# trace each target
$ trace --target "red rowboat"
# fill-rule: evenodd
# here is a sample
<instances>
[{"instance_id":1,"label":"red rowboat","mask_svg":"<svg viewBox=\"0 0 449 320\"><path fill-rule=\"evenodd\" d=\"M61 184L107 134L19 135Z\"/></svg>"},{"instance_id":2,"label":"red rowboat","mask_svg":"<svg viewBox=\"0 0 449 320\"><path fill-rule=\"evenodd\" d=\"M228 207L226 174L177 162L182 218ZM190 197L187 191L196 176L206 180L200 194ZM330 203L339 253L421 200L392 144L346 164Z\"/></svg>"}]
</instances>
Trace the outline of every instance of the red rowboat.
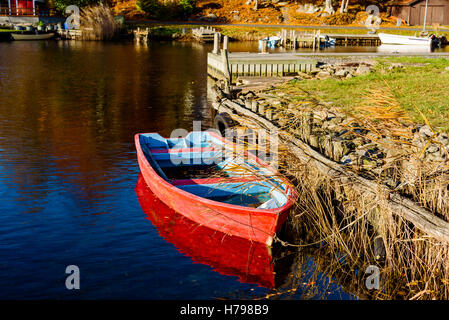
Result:
<instances>
[{"instance_id":1,"label":"red rowboat","mask_svg":"<svg viewBox=\"0 0 449 320\"><path fill-rule=\"evenodd\" d=\"M174 210L195 222L228 235L232 235L259 242L271 246L275 234L286 220L288 211L296 199L297 195L288 180L251 153L246 152L244 159L229 155L229 151L237 146L212 132L191 132L184 138L165 139L156 133L136 134L135 139L138 160L141 172L147 184L157 197Z\"/></svg>"},{"instance_id":2,"label":"red rowboat","mask_svg":"<svg viewBox=\"0 0 449 320\"><path fill-rule=\"evenodd\" d=\"M143 176L139 175L138 181L135 190L140 204L147 217L156 228L160 236L172 244L182 253L190 257L195 262L211 266L217 272L224 275L238 277L239 281L245 283L254 283L262 287L273 288L283 283L284 275L281 270L274 272L275 266L273 262L272 249L264 244L233 236L229 236L212 229L199 225L176 212L157 198L144 181ZM289 270L283 262L282 266L284 270Z\"/></svg>"}]
</instances>

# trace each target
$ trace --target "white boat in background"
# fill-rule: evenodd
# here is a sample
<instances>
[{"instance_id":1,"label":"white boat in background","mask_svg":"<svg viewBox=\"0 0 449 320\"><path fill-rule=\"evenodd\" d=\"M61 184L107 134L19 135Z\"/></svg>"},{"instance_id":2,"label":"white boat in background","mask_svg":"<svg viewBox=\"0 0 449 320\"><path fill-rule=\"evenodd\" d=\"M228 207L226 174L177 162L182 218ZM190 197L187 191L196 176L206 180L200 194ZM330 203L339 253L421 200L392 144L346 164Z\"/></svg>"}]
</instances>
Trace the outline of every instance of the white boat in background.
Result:
<instances>
[{"instance_id":1,"label":"white boat in background","mask_svg":"<svg viewBox=\"0 0 449 320\"><path fill-rule=\"evenodd\" d=\"M263 39L259 40L259 50L261 50L264 45L264 42L266 42L266 46L269 48L274 48L278 45L281 40L281 38L276 36L270 36L272 37L267 37Z\"/></svg>"},{"instance_id":2,"label":"white boat in background","mask_svg":"<svg viewBox=\"0 0 449 320\"><path fill-rule=\"evenodd\" d=\"M391 34L379 33L378 35L382 43L383 44L404 45L418 45L427 46L431 47L433 41L433 37L424 37L406 36Z\"/></svg>"},{"instance_id":3,"label":"white boat in background","mask_svg":"<svg viewBox=\"0 0 449 320\"><path fill-rule=\"evenodd\" d=\"M320 39L322 39L323 40L319 42L325 47L334 47L336 44L336 38L331 38L327 35L323 36L324 35L320 35Z\"/></svg>"},{"instance_id":4,"label":"white boat in background","mask_svg":"<svg viewBox=\"0 0 449 320\"><path fill-rule=\"evenodd\" d=\"M380 45L382 46L377 47L377 52L386 53L393 53L391 54L400 53L406 53L410 54L419 53L430 53L432 52L432 48L427 46L419 45L402 45L384 44Z\"/></svg>"}]
</instances>

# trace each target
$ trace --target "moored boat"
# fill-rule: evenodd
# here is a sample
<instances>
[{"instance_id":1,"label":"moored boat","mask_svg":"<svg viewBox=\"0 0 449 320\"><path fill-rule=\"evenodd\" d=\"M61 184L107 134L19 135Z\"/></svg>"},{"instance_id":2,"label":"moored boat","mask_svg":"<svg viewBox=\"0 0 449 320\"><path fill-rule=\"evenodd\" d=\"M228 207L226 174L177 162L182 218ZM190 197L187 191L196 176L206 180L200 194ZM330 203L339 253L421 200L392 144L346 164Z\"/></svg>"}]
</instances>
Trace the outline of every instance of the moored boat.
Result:
<instances>
[{"instance_id":1,"label":"moored boat","mask_svg":"<svg viewBox=\"0 0 449 320\"><path fill-rule=\"evenodd\" d=\"M259 40L259 49L263 49L261 48L265 45L264 44L269 48L276 48L281 40L281 38L276 36L270 36L272 37L267 37L263 39Z\"/></svg>"},{"instance_id":2,"label":"moored boat","mask_svg":"<svg viewBox=\"0 0 449 320\"><path fill-rule=\"evenodd\" d=\"M53 33L14 33L14 32L10 34L14 40L45 40L53 38L55 34Z\"/></svg>"},{"instance_id":3,"label":"moored boat","mask_svg":"<svg viewBox=\"0 0 449 320\"><path fill-rule=\"evenodd\" d=\"M379 33L378 35L383 45L384 44L405 45L418 45L431 46L433 41L433 37L424 37L406 36L391 34Z\"/></svg>"},{"instance_id":4,"label":"moored boat","mask_svg":"<svg viewBox=\"0 0 449 320\"><path fill-rule=\"evenodd\" d=\"M274 263L283 252L278 248L271 248L262 243L254 242L238 237L227 235L194 222L170 208L158 198L148 187L142 175L139 176L135 189L140 205L148 220L153 224L160 236L175 246L179 252L191 258L194 262L210 266L217 272L224 275L238 277L239 281L245 283L254 283L262 287L273 288L283 283L286 268L279 270ZM285 267L285 260L281 265Z\"/></svg>"},{"instance_id":5,"label":"moored boat","mask_svg":"<svg viewBox=\"0 0 449 320\"><path fill-rule=\"evenodd\" d=\"M231 155L235 144L212 132L191 132L184 138L165 139L156 133L135 134L135 142L140 170L148 186L168 206L191 220L223 233L271 245L275 235L285 221L289 210L298 196L290 182L261 160L249 152L245 152L245 157L236 157Z\"/></svg>"}]
</instances>

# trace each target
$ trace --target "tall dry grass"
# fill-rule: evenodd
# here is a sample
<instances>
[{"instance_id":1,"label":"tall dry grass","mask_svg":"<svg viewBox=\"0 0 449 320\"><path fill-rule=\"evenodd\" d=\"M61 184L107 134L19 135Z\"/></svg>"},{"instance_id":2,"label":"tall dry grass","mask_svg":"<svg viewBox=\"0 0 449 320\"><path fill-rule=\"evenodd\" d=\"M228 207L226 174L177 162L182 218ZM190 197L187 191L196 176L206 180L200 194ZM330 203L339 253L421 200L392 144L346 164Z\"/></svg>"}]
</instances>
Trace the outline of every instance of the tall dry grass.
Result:
<instances>
[{"instance_id":1,"label":"tall dry grass","mask_svg":"<svg viewBox=\"0 0 449 320\"><path fill-rule=\"evenodd\" d=\"M285 148L279 148L280 170L291 178L299 195L295 210L290 214L288 226L295 240L283 244L305 250L317 250L323 253L323 262L316 272L316 277L323 271L331 278L341 279L343 285L360 297L370 299L449 299L449 244L433 238L391 210L387 204L388 195L379 192L375 196L357 191L353 182L334 180L309 164L300 162ZM391 90L372 90L357 115L349 114L344 115L350 120L341 123L349 139L365 138L368 131L370 141L382 148L398 151L389 153L384 165L368 177L383 186L387 178L395 180L399 185L391 192L399 192L447 221L449 216L449 174L447 162L425 161L422 150L426 148L415 144L412 133L414 125L406 116ZM341 113L341 110L335 110L315 96L305 93L305 97L293 105L289 103L281 103L272 109L282 134L293 135L300 139L308 138L313 130L326 134L326 130L314 124L312 113ZM378 265L381 270L380 290L368 290L365 285L363 275L365 268L370 265ZM239 123L250 130L258 126L250 119L233 115ZM374 246L376 237L382 239L384 256L379 256L379 248ZM354 165L347 169L366 176L366 172ZM428 123L424 117L423 123Z\"/></svg>"},{"instance_id":2,"label":"tall dry grass","mask_svg":"<svg viewBox=\"0 0 449 320\"><path fill-rule=\"evenodd\" d=\"M115 38L118 34L120 30L120 26L114 19L114 17L111 11L108 7L101 3L99 5L91 6L82 9L81 12L80 22L82 31L83 31L82 36L83 40L111 40Z\"/></svg>"}]
</instances>

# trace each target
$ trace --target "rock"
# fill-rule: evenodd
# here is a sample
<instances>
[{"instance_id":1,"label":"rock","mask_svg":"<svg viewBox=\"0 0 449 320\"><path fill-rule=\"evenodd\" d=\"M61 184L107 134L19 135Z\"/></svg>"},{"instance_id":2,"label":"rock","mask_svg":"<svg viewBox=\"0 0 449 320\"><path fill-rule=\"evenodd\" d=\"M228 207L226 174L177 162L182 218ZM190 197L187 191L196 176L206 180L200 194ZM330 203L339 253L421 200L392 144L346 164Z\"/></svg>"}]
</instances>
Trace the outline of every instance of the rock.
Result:
<instances>
[{"instance_id":1,"label":"rock","mask_svg":"<svg viewBox=\"0 0 449 320\"><path fill-rule=\"evenodd\" d=\"M389 66L388 70L391 70L403 68L405 66L401 63L393 63Z\"/></svg>"},{"instance_id":2,"label":"rock","mask_svg":"<svg viewBox=\"0 0 449 320\"><path fill-rule=\"evenodd\" d=\"M358 163L358 158L356 154L355 153L351 153L347 155L346 155L341 158L340 163L344 164L345 165L357 165Z\"/></svg>"},{"instance_id":3,"label":"rock","mask_svg":"<svg viewBox=\"0 0 449 320\"><path fill-rule=\"evenodd\" d=\"M343 156L340 161L341 164L348 165L352 163L352 160L350 156L346 155L347 156Z\"/></svg>"},{"instance_id":4,"label":"rock","mask_svg":"<svg viewBox=\"0 0 449 320\"><path fill-rule=\"evenodd\" d=\"M341 69L335 72L335 76L340 77L346 77L349 73L349 71L345 69Z\"/></svg>"},{"instance_id":5,"label":"rock","mask_svg":"<svg viewBox=\"0 0 449 320\"><path fill-rule=\"evenodd\" d=\"M422 126L419 130L419 134L423 137L432 137L434 134L432 130L430 129L428 125L424 125L426 126Z\"/></svg>"},{"instance_id":6,"label":"rock","mask_svg":"<svg viewBox=\"0 0 449 320\"><path fill-rule=\"evenodd\" d=\"M355 72L356 75L362 75L371 73L371 68L368 66L364 65L360 65Z\"/></svg>"},{"instance_id":7,"label":"rock","mask_svg":"<svg viewBox=\"0 0 449 320\"><path fill-rule=\"evenodd\" d=\"M317 75L318 78L323 79L330 78L331 76L331 74L329 72L325 71L320 71Z\"/></svg>"},{"instance_id":8,"label":"rock","mask_svg":"<svg viewBox=\"0 0 449 320\"><path fill-rule=\"evenodd\" d=\"M432 144L429 145L426 151L429 153L435 153L439 151L439 149L438 145L432 143Z\"/></svg>"},{"instance_id":9,"label":"rock","mask_svg":"<svg viewBox=\"0 0 449 320\"><path fill-rule=\"evenodd\" d=\"M444 146L449 146L449 137L445 134L441 134L435 139L439 142Z\"/></svg>"},{"instance_id":10,"label":"rock","mask_svg":"<svg viewBox=\"0 0 449 320\"><path fill-rule=\"evenodd\" d=\"M366 152L367 151L359 148L358 147L355 151L355 154L359 157L364 157L368 156L368 153Z\"/></svg>"},{"instance_id":11,"label":"rock","mask_svg":"<svg viewBox=\"0 0 449 320\"><path fill-rule=\"evenodd\" d=\"M426 156L426 160L429 161L436 161L440 162L445 161L446 156L439 153L428 153Z\"/></svg>"},{"instance_id":12,"label":"rock","mask_svg":"<svg viewBox=\"0 0 449 320\"><path fill-rule=\"evenodd\" d=\"M377 167L377 161L369 159L362 159L362 164L363 168L368 170Z\"/></svg>"},{"instance_id":13,"label":"rock","mask_svg":"<svg viewBox=\"0 0 449 320\"><path fill-rule=\"evenodd\" d=\"M330 67L325 70L330 73L332 75L336 73L336 69L332 67Z\"/></svg>"},{"instance_id":14,"label":"rock","mask_svg":"<svg viewBox=\"0 0 449 320\"><path fill-rule=\"evenodd\" d=\"M343 157L350 149L350 144L349 142L342 139L337 139L339 140L335 140L332 142L333 146L333 158L336 162L337 161Z\"/></svg>"},{"instance_id":15,"label":"rock","mask_svg":"<svg viewBox=\"0 0 449 320\"><path fill-rule=\"evenodd\" d=\"M200 18L200 20L205 20L211 22L215 21L219 18L215 15L216 14L210 13L209 14L205 16Z\"/></svg>"}]
</instances>

